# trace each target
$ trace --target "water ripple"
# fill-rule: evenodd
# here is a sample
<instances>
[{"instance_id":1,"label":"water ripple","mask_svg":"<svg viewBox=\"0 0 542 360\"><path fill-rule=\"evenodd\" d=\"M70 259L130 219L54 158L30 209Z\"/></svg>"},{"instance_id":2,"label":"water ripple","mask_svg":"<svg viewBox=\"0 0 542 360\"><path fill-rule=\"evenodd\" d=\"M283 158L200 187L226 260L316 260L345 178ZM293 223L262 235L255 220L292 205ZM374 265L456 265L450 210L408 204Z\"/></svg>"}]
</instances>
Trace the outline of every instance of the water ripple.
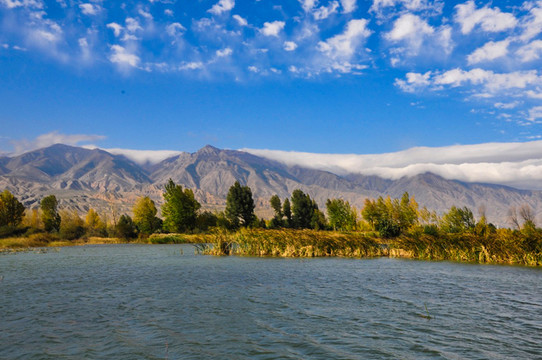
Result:
<instances>
[{"instance_id":1,"label":"water ripple","mask_svg":"<svg viewBox=\"0 0 542 360\"><path fill-rule=\"evenodd\" d=\"M63 248L58 252L22 253L0 258L0 295L0 359L7 359L225 359L516 359L542 359L542 270L529 268L383 259L358 260L334 258L318 259L291 259L195 256L190 246L181 245L163 246L122 245Z\"/></svg>"}]
</instances>

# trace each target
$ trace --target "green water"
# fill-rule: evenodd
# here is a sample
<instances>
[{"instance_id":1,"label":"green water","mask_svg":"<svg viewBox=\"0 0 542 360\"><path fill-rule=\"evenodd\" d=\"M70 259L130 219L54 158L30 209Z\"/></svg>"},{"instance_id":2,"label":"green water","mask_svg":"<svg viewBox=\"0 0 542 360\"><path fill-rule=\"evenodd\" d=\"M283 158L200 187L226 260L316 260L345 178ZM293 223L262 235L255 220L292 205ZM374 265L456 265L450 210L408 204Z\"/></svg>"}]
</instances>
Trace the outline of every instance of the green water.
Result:
<instances>
[{"instance_id":1,"label":"green water","mask_svg":"<svg viewBox=\"0 0 542 360\"><path fill-rule=\"evenodd\" d=\"M542 270L533 268L413 261L382 258L361 260L336 258L294 259L196 256L191 245L144 246L140 245L109 245L63 248L45 253L28 252L0 256L0 359L542 359Z\"/></svg>"}]
</instances>

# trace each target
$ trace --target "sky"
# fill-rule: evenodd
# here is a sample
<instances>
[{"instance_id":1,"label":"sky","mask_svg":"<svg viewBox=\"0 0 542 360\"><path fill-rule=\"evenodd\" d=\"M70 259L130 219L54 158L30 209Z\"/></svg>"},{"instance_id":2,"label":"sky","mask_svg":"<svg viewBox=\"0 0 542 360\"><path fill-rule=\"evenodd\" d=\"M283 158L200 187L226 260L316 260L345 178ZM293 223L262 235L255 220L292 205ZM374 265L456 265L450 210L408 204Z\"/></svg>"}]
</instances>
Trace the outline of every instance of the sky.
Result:
<instances>
[{"instance_id":1,"label":"sky","mask_svg":"<svg viewBox=\"0 0 542 360\"><path fill-rule=\"evenodd\" d=\"M193 152L207 144L227 149L248 149L273 158L281 154L303 154L302 164L312 164L315 154L354 154L380 160L394 156L399 159L424 147L431 158L411 156L409 164L391 161L380 166L411 167L424 171L443 164L443 154L453 149L455 165L470 164L480 172L480 164L490 164L490 171L512 171L502 165L510 162L499 149L522 149L520 170L541 171L540 165L525 162L539 159L542 115L542 1L320 0L259 1L255 0L144 0L138 1L0 0L0 153L16 154L57 142L122 150L138 150L156 159L182 151ZM531 179L497 180L526 187L536 187ZM413 173L403 170L381 173L389 177ZM358 160L352 169L376 168ZM472 179L473 170L461 169L464 179Z\"/></svg>"}]
</instances>

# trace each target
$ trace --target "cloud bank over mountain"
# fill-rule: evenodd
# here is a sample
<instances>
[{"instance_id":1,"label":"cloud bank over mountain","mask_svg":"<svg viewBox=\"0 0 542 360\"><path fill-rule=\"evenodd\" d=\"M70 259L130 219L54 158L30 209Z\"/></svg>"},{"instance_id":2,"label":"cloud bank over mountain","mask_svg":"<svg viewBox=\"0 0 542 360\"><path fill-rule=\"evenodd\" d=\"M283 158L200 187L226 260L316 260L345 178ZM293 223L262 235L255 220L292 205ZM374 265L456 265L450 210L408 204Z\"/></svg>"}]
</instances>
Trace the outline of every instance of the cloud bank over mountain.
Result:
<instances>
[{"instance_id":1,"label":"cloud bank over mountain","mask_svg":"<svg viewBox=\"0 0 542 360\"><path fill-rule=\"evenodd\" d=\"M440 147L416 147L392 153L359 155L355 154L321 154L275 150L241 149L252 154L281 162L289 166L298 166L327 171L341 175L352 173L368 175L374 175L394 180L405 176L409 177L428 172L450 179L468 182L477 182L507 185L524 189L542 189L542 140L523 143L489 143L473 145L459 145Z\"/></svg>"}]
</instances>

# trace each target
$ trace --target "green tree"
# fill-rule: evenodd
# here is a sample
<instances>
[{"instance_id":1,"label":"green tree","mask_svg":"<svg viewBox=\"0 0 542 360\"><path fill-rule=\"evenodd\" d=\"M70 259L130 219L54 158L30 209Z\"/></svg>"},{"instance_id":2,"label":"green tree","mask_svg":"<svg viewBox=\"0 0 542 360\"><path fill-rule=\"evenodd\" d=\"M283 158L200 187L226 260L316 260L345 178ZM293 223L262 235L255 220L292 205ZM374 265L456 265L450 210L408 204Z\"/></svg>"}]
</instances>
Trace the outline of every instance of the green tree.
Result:
<instances>
[{"instance_id":1,"label":"green tree","mask_svg":"<svg viewBox=\"0 0 542 360\"><path fill-rule=\"evenodd\" d=\"M291 198L292 206L292 219L293 227L301 229L308 228L314 228L318 221L319 215L315 217L315 210L318 210L317 204L311 199L309 195L298 189L293 191Z\"/></svg>"},{"instance_id":2,"label":"green tree","mask_svg":"<svg viewBox=\"0 0 542 360\"><path fill-rule=\"evenodd\" d=\"M270 226L271 228L275 228L282 227L283 223L282 218L283 218L282 207L280 198L276 195L273 195L270 199L270 204L273 209L275 213L273 218L272 218L270 222Z\"/></svg>"},{"instance_id":3,"label":"green tree","mask_svg":"<svg viewBox=\"0 0 542 360\"><path fill-rule=\"evenodd\" d=\"M393 199L389 196L385 198L380 197L376 200L366 199L362 214L363 218L371 224L373 228L379 232L380 236L388 238L398 236L403 232L407 230L412 226L418 222L418 203L405 192L400 199Z\"/></svg>"},{"instance_id":4,"label":"green tree","mask_svg":"<svg viewBox=\"0 0 542 360\"><path fill-rule=\"evenodd\" d=\"M201 231L206 231L210 228L212 227L216 227L218 222L218 218L217 215L209 211L203 211L202 213L198 214L196 224L196 228Z\"/></svg>"},{"instance_id":5,"label":"green tree","mask_svg":"<svg viewBox=\"0 0 542 360\"><path fill-rule=\"evenodd\" d=\"M13 194L7 190L4 190L0 195L0 227L11 227L15 228L22 222L25 212L25 208Z\"/></svg>"},{"instance_id":6,"label":"green tree","mask_svg":"<svg viewBox=\"0 0 542 360\"><path fill-rule=\"evenodd\" d=\"M131 239L137 237L136 227L131 217L125 214L120 216L115 228L117 236L124 239Z\"/></svg>"},{"instance_id":7,"label":"green tree","mask_svg":"<svg viewBox=\"0 0 542 360\"><path fill-rule=\"evenodd\" d=\"M285 218L286 226L287 227L292 227L292 216L290 200L287 198L286 198L283 203L282 212Z\"/></svg>"},{"instance_id":8,"label":"green tree","mask_svg":"<svg viewBox=\"0 0 542 360\"><path fill-rule=\"evenodd\" d=\"M342 199L328 199L326 202L326 206L329 223L333 230L350 231L355 229L357 217L355 209L350 206L349 202Z\"/></svg>"},{"instance_id":9,"label":"green tree","mask_svg":"<svg viewBox=\"0 0 542 360\"><path fill-rule=\"evenodd\" d=\"M473 230L475 226L475 222L473 214L471 210L467 207L459 208L452 206L449 211L442 216L441 227L444 232L451 233L462 233Z\"/></svg>"},{"instance_id":10,"label":"green tree","mask_svg":"<svg viewBox=\"0 0 542 360\"><path fill-rule=\"evenodd\" d=\"M161 225L161 221L157 216L156 218L157 210L154 201L147 196L143 197L140 197L136 202L133 208L134 217L133 220L139 231L141 233L149 235L160 229Z\"/></svg>"},{"instance_id":11,"label":"green tree","mask_svg":"<svg viewBox=\"0 0 542 360\"><path fill-rule=\"evenodd\" d=\"M57 209L58 205L58 201L54 195L50 195L42 199L40 205L42 212L42 223L43 221L45 231L50 232L59 231L61 222L61 217L59 214Z\"/></svg>"},{"instance_id":12,"label":"green tree","mask_svg":"<svg viewBox=\"0 0 542 360\"><path fill-rule=\"evenodd\" d=\"M250 187L246 186L241 186L237 181L230 187L227 198L225 213L233 228L237 228L240 226L246 227L251 225L256 220L256 216L254 212L255 207Z\"/></svg>"},{"instance_id":13,"label":"green tree","mask_svg":"<svg viewBox=\"0 0 542 360\"><path fill-rule=\"evenodd\" d=\"M170 178L165 187L164 197L165 201L164 205L162 207L162 215L164 218L164 222L163 226L166 231L171 232L183 232L195 229L197 218L197 213L201 206L199 202L195 198L191 189L183 189L181 185L176 185Z\"/></svg>"}]
</instances>

